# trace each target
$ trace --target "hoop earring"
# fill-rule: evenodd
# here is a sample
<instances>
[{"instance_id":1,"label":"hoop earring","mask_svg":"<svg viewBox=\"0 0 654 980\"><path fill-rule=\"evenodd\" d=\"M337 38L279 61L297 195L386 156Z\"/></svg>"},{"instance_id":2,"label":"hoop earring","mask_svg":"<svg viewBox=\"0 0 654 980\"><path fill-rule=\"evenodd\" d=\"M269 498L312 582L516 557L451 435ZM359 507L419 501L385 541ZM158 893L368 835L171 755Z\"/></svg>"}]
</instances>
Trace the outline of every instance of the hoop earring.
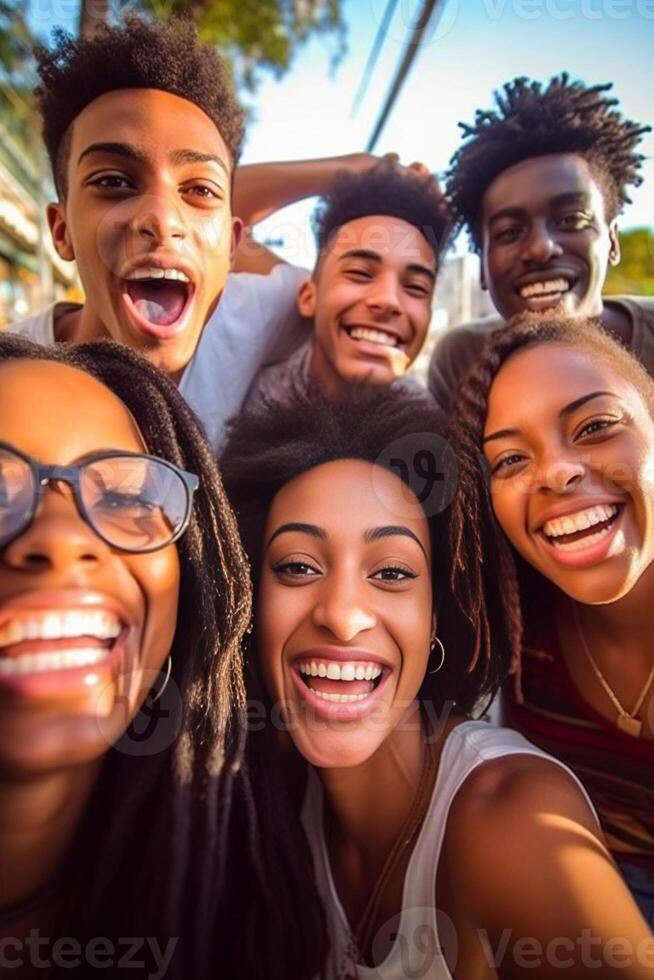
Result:
<instances>
[{"instance_id":1,"label":"hoop earring","mask_svg":"<svg viewBox=\"0 0 654 980\"><path fill-rule=\"evenodd\" d=\"M160 699L164 692L167 686L170 679L172 666L172 659L170 654L167 659L166 673L165 678L163 684L154 697L151 699L150 704L154 704Z\"/></svg>"},{"instance_id":2,"label":"hoop earring","mask_svg":"<svg viewBox=\"0 0 654 980\"><path fill-rule=\"evenodd\" d=\"M429 675L435 674L443 667L445 660L445 651L443 643L437 635L433 635L432 642L430 649L429 662L437 645L440 648L441 658L437 666L427 671Z\"/></svg>"}]
</instances>

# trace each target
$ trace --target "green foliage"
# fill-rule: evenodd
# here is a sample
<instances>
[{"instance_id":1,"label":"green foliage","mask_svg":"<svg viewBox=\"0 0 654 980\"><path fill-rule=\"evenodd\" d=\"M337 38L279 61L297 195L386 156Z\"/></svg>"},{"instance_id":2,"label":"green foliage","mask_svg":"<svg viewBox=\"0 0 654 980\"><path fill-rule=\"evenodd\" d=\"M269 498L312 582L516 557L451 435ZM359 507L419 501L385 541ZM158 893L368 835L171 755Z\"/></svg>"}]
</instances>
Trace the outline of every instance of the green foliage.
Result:
<instances>
[{"instance_id":1,"label":"green foliage","mask_svg":"<svg viewBox=\"0 0 654 980\"><path fill-rule=\"evenodd\" d=\"M136 5L130 0L127 6L133 10L135 6L159 18L177 14L191 15L198 25L202 39L217 46L223 55L231 62L237 84L253 91L261 70L269 70L278 78L290 67L294 52L313 34L328 35L333 42L332 65L341 58L345 50L345 28L341 11L341 0L190 0L142 0Z\"/></svg>"},{"instance_id":2,"label":"green foliage","mask_svg":"<svg viewBox=\"0 0 654 980\"><path fill-rule=\"evenodd\" d=\"M607 294L621 294L654 295L654 228L636 228L620 234L621 260L619 266L610 268L604 291Z\"/></svg>"}]
</instances>

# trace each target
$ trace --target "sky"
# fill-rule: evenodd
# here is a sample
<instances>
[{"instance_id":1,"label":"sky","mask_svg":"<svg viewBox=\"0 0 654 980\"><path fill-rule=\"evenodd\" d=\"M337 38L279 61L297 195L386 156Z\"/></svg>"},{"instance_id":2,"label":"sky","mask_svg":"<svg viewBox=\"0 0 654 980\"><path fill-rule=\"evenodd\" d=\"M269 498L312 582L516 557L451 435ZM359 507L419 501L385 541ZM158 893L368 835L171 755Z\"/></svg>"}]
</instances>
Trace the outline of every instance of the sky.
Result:
<instances>
[{"instance_id":1,"label":"sky","mask_svg":"<svg viewBox=\"0 0 654 980\"><path fill-rule=\"evenodd\" d=\"M622 111L633 120L654 123L651 93L652 52L654 48L654 0L441 0L400 95L374 152L397 152L404 163L421 160L435 173L443 170L459 142L458 121L472 121L476 109L492 106L492 91L519 74L543 80L564 70L588 83L612 81ZM335 70L329 70L336 45L330 37L316 37L299 50L287 75L279 81L263 73L256 94L246 97L252 117L241 162L245 163L339 155L365 149L422 0L398 0L365 99L354 117L351 113L352 102L388 0L343 0L343 13L347 28L347 51ZM309 219L315 200L285 209L259 227L258 237L285 241L294 261L310 265L314 252ZM633 193L633 202L621 218L621 227L648 226L654 230L654 159L644 164L645 185ZM32 0L32 16L41 33L56 23L74 29L78 0ZM643 153L654 158L654 134L649 134L643 142Z\"/></svg>"},{"instance_id":2,"label":"sky","mask_svg":"<svg viewBox=\"0 0 654 980\"><path fill-rule=\"evenodd\" d=\"M543 80L564 70L590 84L612 81L623 113L637 121L654 123L650 81L654 35L654 0L444 0L441 15L425 38L374 152L399 152L402 162L423 161L435 172L443 171L460 140L459 121L472 121L476 108L492 107L492 91L519 74ZM332 74L329 68L335 45L326 38L315 38L297 54L290 72L280 81L264 77L253 100L254 117L248 131L243 163L335 155L363 150L372 132L421 0L399 0L366 96L354 118L350 108L388 0L345 0L343 8L348 30L346 55ZM260 235L306 241L306 263L314 254L307 222L314 202L288 208L261 226ZM644 166L645 185L633 193L633 202L621 219L621 227L654 226L654 160ZM643 153L654 158L654 134L643 140Z\"/></svg>"}]
</instances>

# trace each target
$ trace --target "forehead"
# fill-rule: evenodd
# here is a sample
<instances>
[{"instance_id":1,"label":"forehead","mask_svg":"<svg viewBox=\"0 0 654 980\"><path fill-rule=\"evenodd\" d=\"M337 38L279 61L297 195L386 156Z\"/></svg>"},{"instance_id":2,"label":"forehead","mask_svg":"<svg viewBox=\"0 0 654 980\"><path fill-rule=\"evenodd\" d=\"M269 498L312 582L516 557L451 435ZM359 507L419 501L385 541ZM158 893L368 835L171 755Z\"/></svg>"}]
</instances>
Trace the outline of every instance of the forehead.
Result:
<instances>
[{"instance_id":1,"label":"forehead","mask_svg":"<svg viewBox=\"0 0 654 980\"><path fill-rule=\"evenodd\" d=\"M288 483L277 494L272 504L268 519L269 530L289 520L315 524L325 529L331 538L346 540L350 543L359 542L364 531L372 527L403 524L415 532L428 552L429 548L429 528L423 509L411 489L390 471L362 460L344 459L323 464L304 473Z\"/></svg>"},{"instance_id":2,"label":"forehead","mask_svg":"<svg viewBox=\"0 0 654 980\"><path fill-rule=\"evenodd\" d=\"M599 354L554 343L550 343L519 351L508 359L497 374L489 392L488 409L485 431L489 433L494 430L514 426L522 427L520 421L558 415L559 411L577 399L595 391L608 391L629 402L644 408L644 403L637 389L611 365L603 361Z\"/></svg>"},{"instance_id":3,"label":"forehead","mask_svg":"<svg viewBox=\"0 0 654 980\"><path fill-rule=\"evenodd\" d=\"M227 165L231 164L229 151L216 125L196 104L171 93L153 89L118 89L104 94L88 104L75 119L72 130L71 164L75 166L81 152L94 141L129 143L144 150L153 157L160 153L169 153L176 149L192 149L221 156Z\"/></svg>"},{"instance_id":4,"label":"forehead","mask_svg":"<svg viewBox=\"0 0 654 980\"><path fill-rule=\"evenodd\" d=\"M583 196L589 200L594 210L603 215L603 200L602 191L586 160L575 154L550 154L525 160L506 169L496 177L485 192L483 200L483 220L488 222L497 211L507 208L523 210L529 212L546 207L556 198L568 195Z\"/></svg>"},{"instance_id":5,"label":"forehead","mask_svg":"<svg viewBox=\"0 0 654 980\"><path fill-rule=\"evenodd\" d=\"M132 416L117 396L97 380L79 370L52 361L16 360L0 364L0 440L8 442L35 458L48 463L68 462L100 449L124 449L130 451L141 451L145 449Z\"/></svg>"},{"instance_id":6,"label":"forehead","mask_svg":"<svg viewBox=\"0 0 654 980\"><path fill-rule=\"evenodd\" d=\"M410 223L402 219L387 215L369 215L347 222L335 230L330 240L326 257L336 260L352 250L364 250L374 252L383 260L404 265L419 264L434 268L436 263L435 253L421 232Z\"/></svg>"}]
</instances>

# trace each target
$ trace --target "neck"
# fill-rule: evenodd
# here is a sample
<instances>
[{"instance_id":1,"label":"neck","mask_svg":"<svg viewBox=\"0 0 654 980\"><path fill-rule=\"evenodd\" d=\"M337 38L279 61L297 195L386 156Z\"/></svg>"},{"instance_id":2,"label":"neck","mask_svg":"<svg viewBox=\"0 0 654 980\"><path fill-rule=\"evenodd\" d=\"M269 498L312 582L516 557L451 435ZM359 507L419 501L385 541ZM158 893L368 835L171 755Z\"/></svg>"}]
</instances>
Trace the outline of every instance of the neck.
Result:
<instances>
[{"instance_id":1,"label":"neck","mask_svg":"<svg viewBox=\"0 0 654 980\"><path fill-rule=\"evenodd\" d=\"M81 343L109 337L109 333L103 323L93 313L88 304L84 304L80 308L64 311L55 319L54 330L55 339L59 342L76 343Z\"/></svg>"},{"instance_id":2,"label":"neck","mask_svg":"<svg viewBox=\"0 0 654 980\"><path fill-rule=\"evenodd\" d=\"M592 637L595 645L610 647L623 653L627 650L633 658L641 660L648 665L654 662L654 649L651 642L652 624L652 608L654 608L654 563L649 566L629 593L613 603L602 605L577 604L579 621L588 640Z\"/></svg>"},{"instance_id":3,"label":"neck","mask_svg":"<svg viewBox=\"0 0 654 980\"><path fill-rule=\"evenodd\" d=\"M7 909L24 901L47 885L60 868L69 850L99 771L100 763L27 779L0 777L0 877L3 882L0 909Z\"/></svg>"},{"instance_id":4,"label":"neck","mask_svg":"<svg viewBox=\"0 0 654 980\"><path fill-rule=\"evenodd\" d=\"M309 373L312 379L317 382L326 394L332 398L338 398L342 396L346 386L340 376L335 373L321 349L314 339L312 347L309 369Z\"/></svg>"},{"instance_id":5,"label":"neck","mask_svg":"<svg viewBox=\"0 0 654 980\"><path fill-rule=\"evenodd\" d=\"M425 745L419 705L415 702L404 723L393 730L373 756L360 765L348 768L319 769L319 775L324 788L329 819L337 843L360 858L362 865L377 869L400 832L411 810L422 772Z\"/></svg>"}]
</instances>

